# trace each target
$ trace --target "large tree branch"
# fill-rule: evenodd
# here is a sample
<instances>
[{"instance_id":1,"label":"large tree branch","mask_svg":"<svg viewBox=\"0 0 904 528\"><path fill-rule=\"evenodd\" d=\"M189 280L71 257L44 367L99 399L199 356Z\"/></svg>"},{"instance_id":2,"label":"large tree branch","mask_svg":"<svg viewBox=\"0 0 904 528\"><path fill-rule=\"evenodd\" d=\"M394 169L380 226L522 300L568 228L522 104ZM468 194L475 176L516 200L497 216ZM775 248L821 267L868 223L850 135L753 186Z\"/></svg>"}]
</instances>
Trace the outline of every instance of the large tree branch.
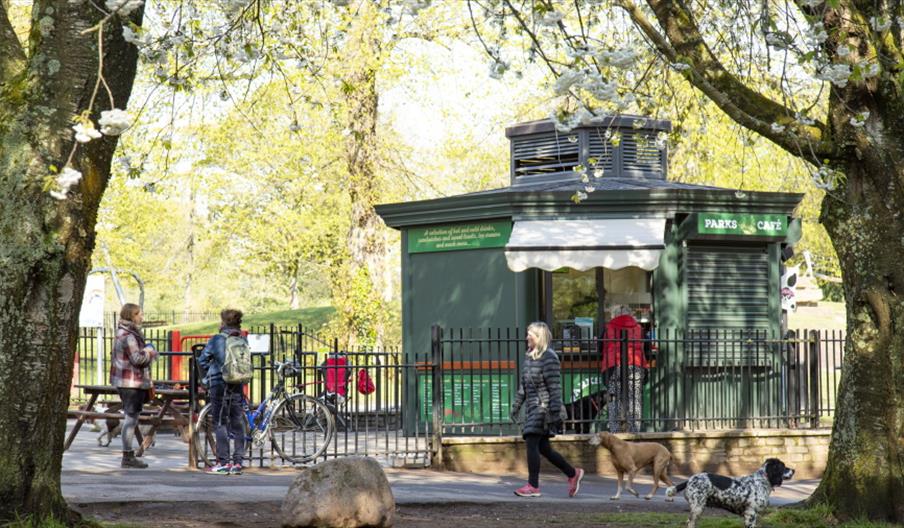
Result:
<instances>
[{"instance_id":1,"label":"large tree branch","mask_svg":"<svg viewBox=\"0 0 904 528\"><path fill-rule=\"evenodd\" d=\"M25 64L26 58L23 48L15 32L9 19L7 6L5 2L0 2L0 85L4 84L12 77L21 72Z\"/></svg>"},{"instance_id":2,"label":"large tree branch","mask_svg":"<svg viewBox=\"0 0 904 528\"><path fill-rule=\"evenodd\" d=\"M797 122L793 111L750 88L725 69L706 44L691 14L687 8L672 0L647 0L657 19L660 27L666 32L662 34L632 0L618 0L618 4L628 13L634 23L652 42L660 54L673 63L684 63L692 67L683 73L690 83L700 90L731 118L743 126L769 139L790 153L818 165L824 158L834 158L835 146L828 138L826 125L821 123L807 126ZM774 122L781 127L773 127Z\"/></svg>"}]
</instances>

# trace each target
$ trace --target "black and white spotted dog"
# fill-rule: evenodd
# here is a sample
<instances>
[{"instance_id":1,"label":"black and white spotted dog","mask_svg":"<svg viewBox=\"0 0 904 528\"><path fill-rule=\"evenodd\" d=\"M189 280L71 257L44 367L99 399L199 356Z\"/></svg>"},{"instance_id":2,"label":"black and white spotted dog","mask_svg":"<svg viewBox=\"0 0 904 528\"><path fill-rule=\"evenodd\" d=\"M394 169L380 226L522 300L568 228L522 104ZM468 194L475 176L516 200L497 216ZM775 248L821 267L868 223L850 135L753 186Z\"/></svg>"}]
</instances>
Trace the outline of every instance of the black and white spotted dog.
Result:
<instances>
[{"instance_id":1,"label":"black and white spotted dog","mask_svg":"<svg viewBox=\"0 0 904 528\"><path fill-rule=\"evenodd\" d=\"M793 476L794 470L788 467L779 459L771 458L766 460L763 466L752 474L738 478L733 478L715 474L705 473L694 474L688 481L666 489L667 500L671 501L675 494L685 490L685 497L690 507L690 516L686 528L695 528L697 519L701 514L706 506L721 508L745 517L745 528L755 528L758 513L768 506L771 491Z\"/></svg>"}]
</instances>

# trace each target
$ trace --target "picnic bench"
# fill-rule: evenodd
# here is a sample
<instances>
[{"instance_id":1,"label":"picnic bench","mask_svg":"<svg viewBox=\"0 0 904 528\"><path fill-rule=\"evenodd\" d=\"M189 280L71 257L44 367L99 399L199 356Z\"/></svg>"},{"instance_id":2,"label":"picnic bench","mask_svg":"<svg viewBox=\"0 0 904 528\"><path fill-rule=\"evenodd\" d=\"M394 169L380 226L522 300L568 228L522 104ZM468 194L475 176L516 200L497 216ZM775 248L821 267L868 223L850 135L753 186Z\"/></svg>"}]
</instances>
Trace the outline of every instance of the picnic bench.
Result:
<instances>
[{"instance_id":1,"label":"picnic bench","mask_svg":"<svg viewBox=\"0 0 904 528\"><path fill-rule=\"evenodd\" d=\"M156 381L154 385L164 385L164 388L155 388L155 399L148 403L158 405L149 408L139 416L139 423L150 424L150 428L144 436L136 426L136 437L140 445L136 451L136 456L140 456L151 444L158 428L161 424L170 423L176 426L180 433L184 435L189 425L189 418L180 409L182 402L188 403L190 396L188 388L175 388L188 382L178 381ZM109 385L75 385L89 395L88 403L80 409L67 411L67 417L77 419L72 429L69 433L64 444L64 451L68 449L82 426L88 419L123 419L123 413L99 411L94 409L100 396L119 396L116 387Z\"/></svg>"}]
</instances>

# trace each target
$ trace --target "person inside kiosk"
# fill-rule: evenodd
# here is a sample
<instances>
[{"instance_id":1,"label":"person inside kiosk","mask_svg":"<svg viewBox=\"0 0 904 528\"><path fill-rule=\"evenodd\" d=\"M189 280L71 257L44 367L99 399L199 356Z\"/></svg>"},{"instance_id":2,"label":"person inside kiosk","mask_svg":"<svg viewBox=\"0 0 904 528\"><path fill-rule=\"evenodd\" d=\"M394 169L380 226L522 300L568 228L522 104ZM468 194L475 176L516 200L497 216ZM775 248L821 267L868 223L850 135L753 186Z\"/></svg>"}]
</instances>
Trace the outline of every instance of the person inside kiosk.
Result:
<instances>
[{"instance_id":1,"label":"person inside kiosk","mask_svg":"<svg viewBox=\"0 0 904 528\"><path fill-rule=\"evenodd\" d=\"M642 405L642 391L645 373L649 366L644 349L645 330L632 313L631 309L624 305L613 305L610 311L614 317L607 323L601 344L602 352L601 365L609 397L608 410L608 427L610 433L625 432L637 432L641 431Z\"/></svg>"}]
</instances>

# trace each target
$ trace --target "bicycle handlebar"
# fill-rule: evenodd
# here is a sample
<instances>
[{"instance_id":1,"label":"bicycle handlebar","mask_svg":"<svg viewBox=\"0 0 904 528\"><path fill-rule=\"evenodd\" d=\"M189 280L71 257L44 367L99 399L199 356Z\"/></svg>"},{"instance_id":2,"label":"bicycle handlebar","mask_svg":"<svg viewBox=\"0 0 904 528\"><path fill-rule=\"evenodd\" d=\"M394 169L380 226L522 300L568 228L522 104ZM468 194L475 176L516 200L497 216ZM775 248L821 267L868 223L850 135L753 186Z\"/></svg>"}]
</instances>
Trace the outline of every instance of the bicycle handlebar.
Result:
<instances>
[{"instance_id":1,"label":"bicycle handlebar","mask_svg":"<svg viewBox=\"0 0 904 528\"><path fill-rule=\"evenodd\" d=\"M297 360L289 360L282 362L277 361L273 362L273 367L276 367L277 374L280 378L284 378L291 375L297 374L300 370L301 366Z\"/></svg>"}]
</instances>

